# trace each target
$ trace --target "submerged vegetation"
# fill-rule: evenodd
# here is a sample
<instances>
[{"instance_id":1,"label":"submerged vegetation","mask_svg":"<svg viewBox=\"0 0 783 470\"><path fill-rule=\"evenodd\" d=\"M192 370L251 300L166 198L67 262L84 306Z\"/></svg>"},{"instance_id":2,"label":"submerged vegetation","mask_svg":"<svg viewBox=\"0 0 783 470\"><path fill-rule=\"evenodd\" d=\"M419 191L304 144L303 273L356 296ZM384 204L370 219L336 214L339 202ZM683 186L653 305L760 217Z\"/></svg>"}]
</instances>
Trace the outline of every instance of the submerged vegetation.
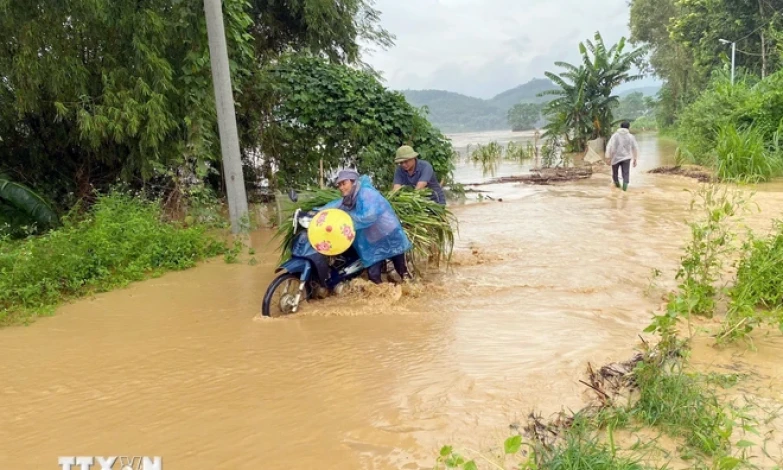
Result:
<instances>
[{"instance_id":1,"label":"submerged vegetation","mask_svg":"<svg viewBox=\"0 0 783 470\"><path fill-rule=\"evenodd\" d=\"M503 162L513 162L518 164L522 164L533 161L538 157L543 160L537 162L547 168L555 165L556 161L554 154L550 155L550 147L547 143L537 149L533 142L529 141L522 143L513 141L509 141L505 147L496 141L493 141L486 144L469 145L467 149L467 161L471 163L475 166L480 166L484 176L495 176L500 166ZM542 159L544 155L552 157Z\"/></svg>"},{"instance_id":2,"label":"submerged vegetation","mask_svg":"<svg viewBox=\"0 0 783 470\"><path fill-rule=\"evenodd\" d=\"M718 392L719 387L732 387L737 377L700 374L690 370L686 358L680 356L679 351L666 351L658 347L649 349L627 364L606 366L598 376L591 374L596 402L574 413L559 412L549 423L532 413L524 427L512 425L516 432L504 442L503 447L482 452L445 446L441 450L434 468L482 469L571 470L604 469L608 470L645 469L666 469L677 458L688 463L688 468L711 469L731 469L748 467L750 463L746 450L755 444L737 436L757 433L753 420L745 410L723 403ZM648 436L654 434L665 435L678 443L677 454L671 455Z\"/></svg>"}]
</instances>

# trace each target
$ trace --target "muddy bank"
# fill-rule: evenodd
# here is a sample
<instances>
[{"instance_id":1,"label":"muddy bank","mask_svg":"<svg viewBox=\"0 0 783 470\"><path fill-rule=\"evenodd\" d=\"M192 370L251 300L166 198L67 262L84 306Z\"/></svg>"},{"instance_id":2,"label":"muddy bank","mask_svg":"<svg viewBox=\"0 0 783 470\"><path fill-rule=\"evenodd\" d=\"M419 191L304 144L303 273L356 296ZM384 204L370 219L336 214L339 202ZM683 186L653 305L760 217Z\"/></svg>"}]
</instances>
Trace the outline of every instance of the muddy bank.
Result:
<instances>
[{"instance_id":1,"label":"muddy bank","mask_svg":"<svg viewBox=\"0 0 783 470\"><path fill-rule=\"evenodd\" d=\"M652 169L648 173L655 174L660 174L681 176L694 179L701 182L712 182L716 181L714 174L712 171L704 167L693 165L684 165L682 166L664 166Z\"/></svg>"},{"instance_id":2,"label":"muddy bank","mask_svg":"<svg viewBox=\"0 0 783 470\"><path fill-rule=\"evenodd\" d=\"M556 168L531 169L530 174L514 176L508 176L493 178L486 182L474 184L473 186L510 183L520 183L546 185L558 182L564 182L588 179L593 175L593 169L589 166L580 166L578 167Z\"/></svg>"}]
</instances>

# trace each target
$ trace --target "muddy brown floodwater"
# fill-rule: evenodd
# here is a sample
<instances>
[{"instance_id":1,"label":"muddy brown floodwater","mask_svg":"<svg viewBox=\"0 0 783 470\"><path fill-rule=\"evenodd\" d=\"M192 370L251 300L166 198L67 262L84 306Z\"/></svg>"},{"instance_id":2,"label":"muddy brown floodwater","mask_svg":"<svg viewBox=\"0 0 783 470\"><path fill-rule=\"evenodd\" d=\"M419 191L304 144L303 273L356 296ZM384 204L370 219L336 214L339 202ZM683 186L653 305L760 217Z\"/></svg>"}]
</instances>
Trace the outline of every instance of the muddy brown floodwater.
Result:
<instances>
[{"instance_id":1,"label":"muddy brown floodwater","mask_svg":"<svg viewBox=\"0 0 783 470\"><path fill-rule=\"evenodd\" d=\"M640 172L670 161L672 149L651 136L643 136L641 166L634 170L628 194L611 189L608 174L595 174L591 180L546 187L507 185L488 188L505 201L455 207L461 225L454 269L433 277L425 288L409 292L350 294L304 305L302 313L287 319L256 318L277 257L267 231L252 236L259 264L227 264L221 259L61 307L54 317L41 319L31 326L0 329L0 469L56 469L59 455L161 455L166 469L429 469L439 446L450 443L478 448L503 442L510 424L535 409L545 414L582 405L580 378L586 364L627 359L661 298L649 294L652 269L664 272L658 286L673 286L673 273L688 233L683 222L695 181ZM759 223L779 215L783 193L774 188L760 192L756 199L765 211ZM467 181L475 170L468 167L460 170Z\"/></svg>"}]
</instances>

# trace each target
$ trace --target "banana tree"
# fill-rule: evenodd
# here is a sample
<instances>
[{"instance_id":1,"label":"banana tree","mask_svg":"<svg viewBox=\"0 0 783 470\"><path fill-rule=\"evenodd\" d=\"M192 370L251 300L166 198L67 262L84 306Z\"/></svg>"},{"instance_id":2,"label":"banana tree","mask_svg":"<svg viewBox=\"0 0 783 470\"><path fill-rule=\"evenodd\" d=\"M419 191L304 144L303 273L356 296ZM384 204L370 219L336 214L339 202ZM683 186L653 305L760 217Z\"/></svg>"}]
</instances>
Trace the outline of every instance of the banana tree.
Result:
<instances>
[{"instance_id":1,"label":"banana tree","mask_svg":"<svg viewBox=\"0 0 783 470\"><path fill-rule=\"evenodd\" d=\"M590 131L590 116L585 105L586 85L587 73L583 67L576 67L570 64L559 62L560 66L569 69L559 76L547 71L546 76L561 88L545 91L539 95L556 97L545 106L544 113L548 118L549 122L545 128L544 138L556 137L564 139L569 150L578 149L585 144L587 135Z\"/></svg>"},{"instance_id":2,"label":"banana tree","mask_svg":"<svg viewBox=\"0 0 783 470\"><path fill-rule=\"evenodd\" d=\"M25 216L33 221L41 228L53 228L59 224L59 220L56 213L46 201L43 197L24 185L13 181L6 175L0 174L0 204L4 204L12 210Z\"/></svg>"},{"instance_id":3,"label":"banana tree","mask_svg":"<svg viewBox=\"0 0 783 470\"><path fill-rule=\"evenodd\" d=\"M578 66L564 62L556 62L555 65L566 70L558 74L547 72L546 75L559 89L543 92L539 96L551 95L557 97L547 105L546 112L550 121L547 132L564 136L568 145L572 151L583 151L588 140L600 137L608 138L613 124L612 108L619 102L619 97L612 94L615 88L624 83L637 80L643 76L631 74L632 67L641 61L646 51L642 48L627 52L625 37L608 50L600 33L595 33L594 41L588 40L578 45L582 58L582 63Z\"/></svg>"}]
</instances>

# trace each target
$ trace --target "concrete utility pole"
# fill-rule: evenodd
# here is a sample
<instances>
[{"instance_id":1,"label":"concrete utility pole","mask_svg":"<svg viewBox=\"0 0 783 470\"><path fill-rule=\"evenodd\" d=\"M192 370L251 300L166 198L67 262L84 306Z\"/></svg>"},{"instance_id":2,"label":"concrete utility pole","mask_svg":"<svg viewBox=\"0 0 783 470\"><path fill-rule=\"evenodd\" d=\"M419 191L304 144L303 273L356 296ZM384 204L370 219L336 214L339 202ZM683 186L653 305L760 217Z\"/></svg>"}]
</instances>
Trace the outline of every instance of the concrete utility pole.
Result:
<instances>
[{"instance_id":1,"label":"concrete utility pole","mask_svg":"<svg viewBox=\"0 0 783 470\"><path fill-rule=\"evenodd\" d=\"M240 154L234 102L233 98L225 32L222 11L221 0L204 0L213 81L221 145L222 156L232 233L237 234L242 229L241 220L248 215L248 207Z\"/></svg>"}]
</instances>

